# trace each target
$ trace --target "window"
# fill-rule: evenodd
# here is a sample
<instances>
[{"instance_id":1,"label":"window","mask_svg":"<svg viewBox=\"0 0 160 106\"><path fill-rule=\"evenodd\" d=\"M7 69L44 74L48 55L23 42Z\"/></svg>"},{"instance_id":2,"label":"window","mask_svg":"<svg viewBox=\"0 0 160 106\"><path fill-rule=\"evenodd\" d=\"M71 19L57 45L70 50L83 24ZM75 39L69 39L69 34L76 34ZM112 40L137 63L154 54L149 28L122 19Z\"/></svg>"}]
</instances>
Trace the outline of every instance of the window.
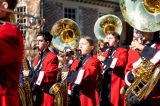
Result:
<instances>
[{"instance_id":1,"label":"window","mask_svg":"<svg viewBox=\"0 0 160 106\"><path fill-rule=\"evenodd\" d=\"M22 18L21 16L17 15L16 21L20 26L19 27L21 31L24 36L26 35L26 28L25 27L27 23L26 21L27 21L26 17L24 17ZM26 13L26 6L20 6L22 7L18 7L17 6L16 11L24 14Z\"/></svg>"},{"instance_id":2,"label":"window","mask_svg":"<svg viewBox=\"0 0 160 106\"><path fill-rule=\"evenodd\" d=\"M64 10L64 18L69 18L77 22L78 21L77 17L78 19L77 14L77 9L75 8L69 8L65 7Z\"/></svg>"}]
</instances>

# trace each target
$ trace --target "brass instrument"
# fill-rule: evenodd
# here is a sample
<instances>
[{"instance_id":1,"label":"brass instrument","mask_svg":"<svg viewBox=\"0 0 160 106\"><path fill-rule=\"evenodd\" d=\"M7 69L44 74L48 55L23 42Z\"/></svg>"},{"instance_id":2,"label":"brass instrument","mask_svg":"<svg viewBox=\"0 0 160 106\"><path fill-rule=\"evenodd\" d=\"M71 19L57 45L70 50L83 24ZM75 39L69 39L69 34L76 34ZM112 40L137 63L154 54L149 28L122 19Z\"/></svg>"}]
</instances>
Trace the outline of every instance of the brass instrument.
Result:
<instances>
[{"instance_id":1,"label":"brass instrument","mask_svg":"<svg viewBox=\"0 0 160 106\"><path fill-rule=\"evenodd\" d=\"M132 93L137 98L138 102L142 100L148 96L160 78L160 65L155 65L151 62L149 60L147 61L148 60L143 60L143 61L138 68L134 70L133 74L134 74L136 79L135 80L129 87L126 91L126 95L129 95L127 94Z\"/></svg>"},{"instance_id":2,"label":"brass instrument","mask_svg":"<svg viewBox=\"0 0 160 106\"><path fill-rule=\"evenodd\" d=\"M122 21L116 16L112 14L108 14L106 15L105 15L99 18L98 19L95 24L94 27L94 33L97 39L100 40L104 40L108 32L113 31L117 32L120 36L121 35L122 29Z\"/></svg>"},{"instance_id":3,"label":"brass instrument","mask_svg":"<svg viewBox=\"0 0 160 106\"><path fill-rule=\"evenodd\" d=\"M158 0L120 0L120 7L122 14L124 17L126 21L127 22L134 28L141 31L148 32L154 32L159 31L160 27L160 19L159 21L160 17L160 1Z\"/></svg>"},{"instance_id":4,"label":"brass instrument","mask_svg":"<svg viewBox=\"0 0 160 106\"><path fill-rule=\"evenodd\" d=\"M27 76L24 76L24 88L26 96L26 100L27 106L33 106L32 95L32 90L31 89L29 80ZM23 58L23 68L24 70L28 70L29 72L28 66L26 61L26 57L24 55Z\"/></svg>"},{"instance_id":5,"label":"brass instrument","mask_svg":"<svg viewBox=\"0 0 160 106\"><path fill-rule=\"evenodd\" d=\"M52 26L51 30L51 34L53 35L52 43L55 47L61 51L63 51L65 47L71 47L75 46L74 47L78 46L78 43L77 42L80 36L80 30L77 24L72 20L67 18L64 18L59 20Z\"/></svg>"},{"instance_id":6,"label":"brass instrument","mask_svg":"<svg viewBox=\"0 0 160 106\"><path fill-rule=\"evenodd\" d=\"M27 106L26 101L26 97L24 89L22 86L22 85L19 84L18 89L19 96L21 103L22 106Z\"/></svg>"},{"instance_id":7,"label":"brass instrument","mask_svg":"<svg viewBox=\"0 0 160 106\"><path fill-rule=\"evenodd\" d=\"M55 47L56 48L63 52L64 52L63 60L63 64L64 64L60 72L61 73L60 76L63 72L67 72L70 70L67 67L66 54L64 49L66 48L64 47L69 47L71 49L76 48L78 45L78 41L80 37L80 30L77 24L72 20L67 18L64 18L59 20L52 26L51 33L53 37L52 42L52 43ZM55 95L55 105L58 106L66 106L68 105L67 101L68 102L67 98L68 92L67 87L67 83L66 81L63 81L56 83L50 88L49 93Z\"/></svg>"},{"instance_id":8,"label":"brass instrument","mask_svg":"<svg viewBox=\"0 0 160 106\"><path fill-rule=\"evenodd\" d=\"M25 28L27 28L38 29L42 27L43 24L44 26L45 21L46 20L40 17L37 17L30 14L27 14L19 12L13 11L14 10L7 9L0 7L0 11L10 15L12 16L12 18L11 22L0 20L0 23L11 23L17 25L21 27L21 26ZM25 25L25 26L19 23L20 22L15 22L15 20L13 20L13 16L15 19L14 15L20 16L21 18L19 19L28 18L26 19L30 22L26 24L28 24L29 25Z\"/></svg>"},{"instance_id":9,"label":"brass instrument","mask_svg":"<svg viewBox=\"0 0 160 106\"><path fill-rule=\"evenodd\" d=\"M97 56L100 56L102 53L102 51L100 47L100 43L105 43L103 41L99 40L98 39L98 43L97 52Z\"/></svg>"},{"instance_id":10,"label":"brass instrument","mask_svg":"<svg viewBox=\"0 0 160 106\"><path fill-rule=\"evenodd\" d=\"M120 0L120 7L122 14L127 22L134 28L139 30L143 32L154 32L159 31L160 27L160 5L160 1L158 0ZM126 91L125 94L127 95L131 94L136 97L136 98L138 102L144 99L150 94L154 87L157 83L160 77L160 65L155 65L148 60L142 58L142 64L136 69L135 70L133 74L134 74L136 78L135 80L129 87Z\"/></svg>"},{"instance_id":11,"label":"brass instrument","mask_svg":"<svg viewBox=\"0 0 160 106\"><path fill-rule=\"evenodd\" d=\"M21 103L22 106L33 106L32 98L32 94L30 84L27 76L24 76L23 80L24 78L24 85L23 87L20 83L18 90ZM26 62L26 58L24 54L22 62L23 68L24 70L28 70L29 72L28 67L28 66Z\"/></svg>"},{"instance_id":12,"label":"brass instrument","mask_svg":"<svg viewBox=\"0 0 160 106\"><path fill-rule=\"evenodd\" d=\"M95 24L94 27L94 33L96 37L98 40L97 54L98 56L100 55L102 51L100 49L100 43L102 42L106 43L104 41L108 32L113 31L117 32L120 36L122 32L122 21L116 16L112 14L107 14L109 15L105 15L99 18L98 19Z\"/></svg>"},{"instance_id":13,"label":"brass instrument","mask_svg":"<svg viewBox=\"0 0 160 106\"><path fill-rule=\"evenodd\" d=\"M66 65L67 65L66 56L64 53L63 60L63 64L62 62L63 66L64 67L62 67L60 72L59 73L57 80L59 81L60 79L60 82L58 82L52 85L53 86L49 89L49 93L55 95L55 105L58 106L68 106L68 105L67 101L68 102L67 98L68 92L67 87L67 83L64 79L64 81L62 81L62 73L65 72L69 72L69 70Z\"/></svg>"}]
</instances>

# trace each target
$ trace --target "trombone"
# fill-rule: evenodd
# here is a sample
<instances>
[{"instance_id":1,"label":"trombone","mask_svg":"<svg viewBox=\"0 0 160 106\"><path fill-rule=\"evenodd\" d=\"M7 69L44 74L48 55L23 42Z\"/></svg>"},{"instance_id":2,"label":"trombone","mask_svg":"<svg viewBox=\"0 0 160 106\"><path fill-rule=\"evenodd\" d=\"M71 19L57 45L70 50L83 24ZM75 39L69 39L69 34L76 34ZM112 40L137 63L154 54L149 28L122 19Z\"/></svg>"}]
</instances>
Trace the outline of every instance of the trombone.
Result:
<instances>
[{"instance_id":1,"label":"trombone","mask_svg":"<svg viewBox=\"0 0 160 106\"><path fill-rule=\"evenodd\" d=\"M17 22L12 22L0 20L0 23L11 23L15 25L17 25L21 27L34 29L38 29L42 27L44 25L45 21L45 19L41 17L34 16L30 14L23 13L14 11L10 9L7 9L0 7L0 11L6 13L7 15L7 13L11 15L16 15L22 17L20 19L26 18L26 16L29 20L29 25L24 25L20 24L19 20L20 21L19 19Z\"/></svg>"}]
</instances>

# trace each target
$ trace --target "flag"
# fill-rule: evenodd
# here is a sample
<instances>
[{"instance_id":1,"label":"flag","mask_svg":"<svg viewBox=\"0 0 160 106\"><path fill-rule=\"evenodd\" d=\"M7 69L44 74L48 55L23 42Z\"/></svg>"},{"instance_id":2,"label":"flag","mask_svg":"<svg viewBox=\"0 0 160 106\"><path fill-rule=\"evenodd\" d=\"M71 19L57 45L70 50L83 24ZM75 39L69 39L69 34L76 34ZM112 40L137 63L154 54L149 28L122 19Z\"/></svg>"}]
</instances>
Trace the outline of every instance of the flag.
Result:
<instances>
[{"instance_id":1,"label":"flag","mask_svg":"<svg viewBox=\"0 0 160 106\"><path fill-rule=\"evenodd\" d=\"M142 36L143 38L142 33L141 35L137 29L134 29L133 34L133 40L137 40L141 45L142 43Z\"/></svg>"}]
</instances>

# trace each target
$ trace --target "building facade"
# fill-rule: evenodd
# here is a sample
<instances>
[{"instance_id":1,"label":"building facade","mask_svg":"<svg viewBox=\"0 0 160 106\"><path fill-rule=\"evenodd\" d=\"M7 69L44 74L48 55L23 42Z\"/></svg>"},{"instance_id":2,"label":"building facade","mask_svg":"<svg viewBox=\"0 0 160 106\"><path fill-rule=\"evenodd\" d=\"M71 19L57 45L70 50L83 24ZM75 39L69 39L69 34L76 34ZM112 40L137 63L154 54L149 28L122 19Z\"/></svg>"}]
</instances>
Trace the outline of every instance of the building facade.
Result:
<instances>
[{"instance_id":1,"label":"building facade","mask_svg":"<svg viewBox=\"0 0 160 106\"><path fill-rule=\"evenodd\" d=\"M74 20L78 25L80 29L81 33L81 35L87 35L91 36L96 42L96 39L94 33L94 25L97 20L100 16L108 14L111 14L120 15L115 13L117 13L120 11L119 8L119 4L116 2L107 1L99 0L57 0L43 0L43 10L41 11L43 15L43 16L46 20L46 22L44 26L44 29L49 30L51 30L52 27L57 20L64 18L70 18Z\"/></svg>"},{"instance_id":2,"label":"building facade","mask_svg":"<svg viewBox=\"0 0 160 106\"><path fill-rule=\"evenodd\" d=\"M55 22L63 18L69 18L75 21L78 25L80 29L81 33L81 35L87 35L91 36L94 40L96 43L97 41L97 40L94 34L94 27L95 23L99 17L104 15L111 14L118 16L122 21L123 23L123 31L121 37L122 38L121 43L123 44L127 44L128 39L127 41L126 33L128 33L126 29L126 25L128 25L125 23L120 11L119 4L118 0L19 0L19 2L17 6L18 9L16 10L37 16L43 17L45 20L44 27L43 25L42 29L50 31ZM31 42L35 39L36 34L39 30L28 29L22 28L26 41L27 46L33 46ZM27 24L29 21L29 19L25 20L27 21L23 21Z\"/></svg>"},{"instance_id":3,"label":"building facade","mask_svg":"<svg viewBox=\"0 0 160 106\"><path fill-rule=\"evenodd\" d=\"M28 26L33 26L31 25L35 22L31 22L34 21L33 17L39 17L40 15L40 0L19 0L18 5L17 3L16 11L17 11L24 14L25 17L17 16L16 20L18 21L16 22L20 24L20 29L23 34L23 35L25 39L25 44L26 48L29 48L33 47L34 44L31 42L33 42L35 38L37 33L40 29L30 28L25 27Z\"/></svg>"}]
</instances>

